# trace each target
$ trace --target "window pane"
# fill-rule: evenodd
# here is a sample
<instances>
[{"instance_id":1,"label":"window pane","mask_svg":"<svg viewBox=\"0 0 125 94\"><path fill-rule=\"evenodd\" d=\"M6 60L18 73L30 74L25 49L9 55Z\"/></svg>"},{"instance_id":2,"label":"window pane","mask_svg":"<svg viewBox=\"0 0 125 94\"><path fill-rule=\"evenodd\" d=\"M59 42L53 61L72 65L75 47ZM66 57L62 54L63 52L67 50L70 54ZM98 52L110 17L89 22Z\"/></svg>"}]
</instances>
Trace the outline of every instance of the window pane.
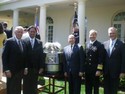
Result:
<instances>
[{"instance_id":1,"label":"window pane","mask_svg":"<svg viewBox=\"0 0 125 94\"><path fill-rule=\"evenodd\" d=\"M121 24L114 24L114 27L117 28L118 33L118 37L120 40L121 36Z\"/></svg>"},{"instance_id":2,"label":"window pane","mask_svg":"<svg viewBox=\"0 0 125 94\"><path fill-rule=\"evenodd\" d=\"M122 13L118 13L114 18L114 21L120 21L125 20L125 12L120 12Z\"/></svg>"},{"instance_id":3,"label":"window pane","mask_svg":"<svg viewBox=\"0 0 125 94\"><path fill-rule=\"evenodd\" d=\"M53 42L53 26L49 26L48 29L48 42Z\"/></svg>"}]
</instances>

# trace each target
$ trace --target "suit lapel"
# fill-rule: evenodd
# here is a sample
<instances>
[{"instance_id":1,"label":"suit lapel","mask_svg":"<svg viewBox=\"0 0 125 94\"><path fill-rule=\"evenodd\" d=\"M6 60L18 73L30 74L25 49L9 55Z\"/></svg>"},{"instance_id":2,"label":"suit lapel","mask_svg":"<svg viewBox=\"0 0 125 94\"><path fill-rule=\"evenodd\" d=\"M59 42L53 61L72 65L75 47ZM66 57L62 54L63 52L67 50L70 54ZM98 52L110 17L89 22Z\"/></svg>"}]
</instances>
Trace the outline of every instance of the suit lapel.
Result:
<instances>
[{"instance_id":1,"label":"suit lapel","mask_svg":"<svg viewBox=\"0 0 125 94\"><path fill-rule=\"evenodd\" d=\"M13 36L13 42L16 47L14 47L18 49L17 50L21 52L20 48L15 38ZM23 46L23 48L24 48L24 47Z\"/></svg>"},{"instance_id":2,"label":"suit lapel","mask_svg":"<svg viewBox=\"0 0 125 94\"><path fill-rule=\"evenodd\" d=\"M12 39L14 43L14 45L18 46L19 47L17 42L15 38L13 36L13 39Z\"/></svg>"},{"instance_id":3,"label":"suit lapel","mask_svg":"<svg viewBox=\"0 0 125 94\"><path fill-rule=\"evenodd\" d=\"M108 56L110 57L110 50L109 46L110 44L110 40L108 40L106 44L106 48L105 46Z\"/></svg>"},{"instance_id":4,"label":"suit lapel","mask_svg":"<svg viewBox=\"0 0 125 94\"><path fill-rule=\"evenodd\" d=\"M97 44L97 39L93 44L93 46L96 46Z\"/></svg>"}]
</instances>

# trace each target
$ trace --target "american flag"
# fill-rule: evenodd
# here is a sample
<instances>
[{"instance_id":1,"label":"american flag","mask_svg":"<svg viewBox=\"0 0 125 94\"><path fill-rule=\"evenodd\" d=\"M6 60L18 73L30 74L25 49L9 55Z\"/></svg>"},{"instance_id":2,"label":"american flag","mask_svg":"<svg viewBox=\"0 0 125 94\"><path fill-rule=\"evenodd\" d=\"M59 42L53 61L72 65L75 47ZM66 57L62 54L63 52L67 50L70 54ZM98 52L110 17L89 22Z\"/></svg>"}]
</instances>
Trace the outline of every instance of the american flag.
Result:
<instances>
[{"instance_id":1,"label":"american flag","mask_svg":"<svg viewBox=\"0 0 125 94\"><path fill-rule=\"evenodd\" d=\"M35 19L35 20L34 24L37 29L37 33L39 33L39 23L38 12L38 8L36 8Z\"/></svg>"},{"instance_id":2,"label":"american flag","mask_svg":"<svg viewBox=\"0 0 125 94\"><path fill-rule=\"evenodd\" d=\"M72 21L72 33L74 34L76 41L74 42L79 43L79 31L78 20L78 16L76 10Z\"/></svg>"},{"instance_id":3,"label":"american flag","mask_svg":"<svg viewBox=\"0 0 125 94\"><path fill-rule=\"evenodd\" d=\"M35 21L34 26L36 27L37 31L36 38L41 39L40 37L39 24L39 20L38 16L39 18L38 13L38 8L36 8Z\"/></svg>"},{"instance_id":4,"label":"american flag","mask_svg":"<svg viewBox=\"0 0 125 94\"><path fill-rule=\"evenodd\" d=\"M73 26L74 24L78 24L78 19L77 21L78 16L76 10L72 21Z\"/></svg>"}]
</instances>

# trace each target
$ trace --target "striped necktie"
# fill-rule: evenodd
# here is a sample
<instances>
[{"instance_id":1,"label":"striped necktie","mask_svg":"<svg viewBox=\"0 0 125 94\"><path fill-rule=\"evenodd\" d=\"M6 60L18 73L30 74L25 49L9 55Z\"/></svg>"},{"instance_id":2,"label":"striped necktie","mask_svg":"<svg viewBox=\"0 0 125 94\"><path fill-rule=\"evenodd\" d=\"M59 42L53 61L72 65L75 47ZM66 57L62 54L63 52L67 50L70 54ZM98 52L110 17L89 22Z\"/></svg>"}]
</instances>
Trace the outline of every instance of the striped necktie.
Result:
<instances>
[{"instance_id":1,"label":"striped necktie","mask_svg":"<svg viewBox=\"0 0 125 94\"><path fill-rule=\"evenodd\" d=\"M18 44L21 51L22 53L23 51L23 47L21 41L22 40L18 40Z\"/></svg>"}]
</instances>

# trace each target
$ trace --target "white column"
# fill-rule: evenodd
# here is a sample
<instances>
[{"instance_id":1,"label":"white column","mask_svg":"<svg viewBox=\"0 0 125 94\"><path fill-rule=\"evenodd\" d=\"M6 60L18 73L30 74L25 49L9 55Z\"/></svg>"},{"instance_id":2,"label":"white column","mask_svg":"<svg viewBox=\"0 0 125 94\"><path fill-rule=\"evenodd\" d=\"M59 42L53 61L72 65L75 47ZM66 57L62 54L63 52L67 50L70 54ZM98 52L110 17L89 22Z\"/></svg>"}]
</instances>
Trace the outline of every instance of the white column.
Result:
<instances>
[{"instance_id":1,"label":"white column","mask_svg":"<svg viewBox=\"0 0 125 94\"><path fill-rule=\"evenodd\" d=\"M41 6L40 7L40 20L39 24L40 28L40 33L41 39L43 43L43 46L45 44L46 40L46 7L47 6L43 5Z\"/></svg>"},{"instance_id":2,"label":"white column","mask_svg":"<svg viewBox=\"0 0 125 94\"><path fill-rule=\"evenodd\" d=\"M18 27L19 19L19 9L14 9L13 12L13 30L17 25Z\"/></svg>"},{"instance_id":3,"label":"white column","mask_svg":"<svg viewBox=\"0 0 125 94\"><path fill-rule=\"evenodd\" d=\"M78 0L78 17L79 31L79 35L80 41L78 42L82 45L86 44L84 43L85 41L84 42L85 38L85 4L86 0Z\"/></svg>"}]
</instances>

